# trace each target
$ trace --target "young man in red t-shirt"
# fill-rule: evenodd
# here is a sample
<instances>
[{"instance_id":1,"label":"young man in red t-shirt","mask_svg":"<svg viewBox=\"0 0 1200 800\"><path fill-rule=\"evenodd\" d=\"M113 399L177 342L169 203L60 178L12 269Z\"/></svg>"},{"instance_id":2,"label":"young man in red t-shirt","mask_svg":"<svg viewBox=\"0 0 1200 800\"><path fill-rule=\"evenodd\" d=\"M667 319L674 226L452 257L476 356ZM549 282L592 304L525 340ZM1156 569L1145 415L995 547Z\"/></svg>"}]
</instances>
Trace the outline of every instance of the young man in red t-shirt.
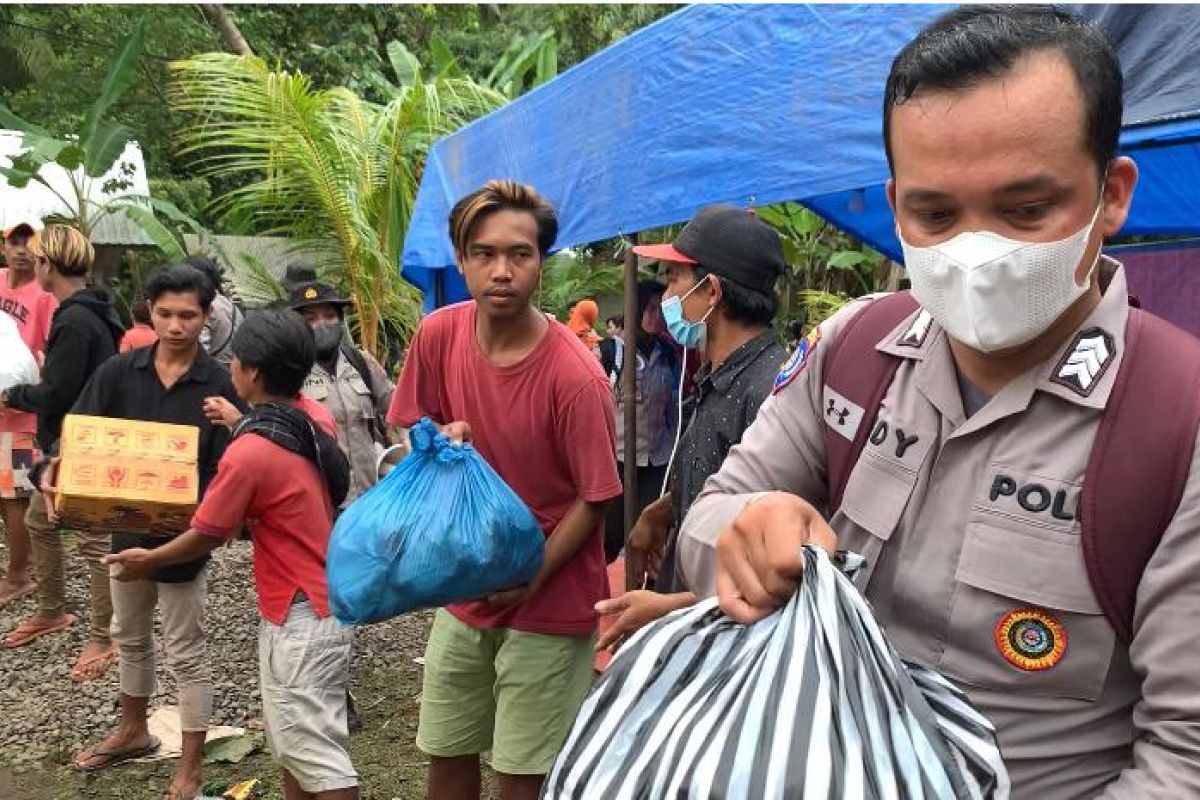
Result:
<instances>
[{"instance_id":1,"label":"young man in red t-shirt","mask_svg":"<svg viewBox=\"0 0 1200 800\"><path fill-rule=\"evenodd\" d=\"M547 536L543 568L530 584L437 611L428 643L417 744L430 758L428 796L439 800L477 800L480 792L479 753L490 749L502 800L535 799L591 684L595 602L607 596L602 527L605 503L621 492L614 451L614 413L609 385L596 359L567 327L546 317L529 301L539 282L541 265L558 232L555 210L533 190L512 181L493 181L455 204L448 223L459 266L474 300L436 311L424 320L414 339L389 411L389 423L408 428L426 415L444 426L447 434L470 437L478 451L532 510Z\"/></svg>"},{"instance_id":2,"label":"young man in red t-shirt","mask_svg":"<svg viewBox=\"0 0 1200 800\"><path fill-rule=\"evenodd\" d=\"M29 480L29 472L42 457L35 440L36 416L30 413L0 408L0 516L5 530L8 553L7 571L0 579L0 607L33 592L35 587L30 566L30 536L24 520L32 494L36 489ZM34 272L34 257L27 244L36 231L29 223L19 223L3 231L5 268L0 269L0 312L9 314L16 323L22 339L36 358L42 357L48 340L52 317L58 306L55 296L40 286Z\"/></svg>"},{"instance_id":3,"label":"young man in red t-shirt","mask_svg":"<svg viewBox=\"0 0 1200 800\"><path fill-rule=\"evenodd\" d=\"M254 549L253 568L260 612L259 659L263 713L269 747L283 768L285 800L352 800L358 797L358 779L348 753L346 700L352 633L329 614L325 560L333 519L331 455L341 455L334 439L318 455L314 423L331 436L337 436L334 421L320 404L295 400L316 358L312 334L300 315L283 310L262 312L247 318L234 335L230 375L238 395L254 408L235 425L233 438L187 532L155 550L131 549L105 557L105 563L120 565L113 579L124 581L141 579L164 566L196 559L236 537L243 521L250 527ZM348 463L340 461L342 494L349 483Z\"/></svg>"}]
</instances>

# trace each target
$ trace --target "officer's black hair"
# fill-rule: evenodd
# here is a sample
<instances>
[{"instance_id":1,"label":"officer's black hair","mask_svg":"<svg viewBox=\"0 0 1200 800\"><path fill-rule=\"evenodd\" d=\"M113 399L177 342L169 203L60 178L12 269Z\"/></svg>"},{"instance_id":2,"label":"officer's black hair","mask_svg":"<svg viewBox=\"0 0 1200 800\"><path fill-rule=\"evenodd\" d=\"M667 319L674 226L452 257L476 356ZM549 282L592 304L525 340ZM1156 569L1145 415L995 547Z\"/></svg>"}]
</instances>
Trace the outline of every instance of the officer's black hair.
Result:
<instances>
[{"instance_id":1,"label":"officer's black hair","mask_svg":"<svg viewBox=\"0 0 1200 800\"><path fill-rule=\"evenodd\" d=\"M146 284L145 291L148 302L154 304L163 294L170 293L182 294L191 292L195 294L202 310L206 313L210 310L216 295L216 290L207 276L200 270L185 263L162 266L152 275Z\"/></svg>"},{"instance_id":2,"label":"officer's black hair","mask_svg":"<svg viewBox=\"0 0 1200 800\"><path fill-rule=\"evenodd\" d=\"M1048 5L965 5L941 15L898 53L894 60L885 87L883 110L883 136L890 169L895 171L890 135L891 111L921 90L964 90L985 81L1003 77L1021 57L1040 51L1057 51L1068 61L1085 102L1085 140L1101 175L1117 152L1122 116L1123 77L1114 49L1100 29L1074 14Z\"/></svg>"},{"instance_id":3,"label":"officer's black hair","mask_svg":"<svg viewBox=\"0 0 1200 800\"><path fill-rule=\"evenodd\" d=\"M753 326L770 326L779 307L774 294L757 291L728 278L709 271L703 265L697 264L694 268L694 274L697 284L711 274L719 281L722 295L720 307L717 311L730 320Z\"/></svg>"},{"instance_id":4,"label":"officer's black hair","mask_svg":"<svg viewBox=\"0 0 1200 800\"><path fill-rule=\"evenodd\" d=\"M243 366L257 368L263 381L263 389L273 396L290 398L297 396L315 361L315 346L312 332L302 317L291 309L262 310L249 315L238 328L231 342L231 349Z\"/></svg>"}]
</instances>

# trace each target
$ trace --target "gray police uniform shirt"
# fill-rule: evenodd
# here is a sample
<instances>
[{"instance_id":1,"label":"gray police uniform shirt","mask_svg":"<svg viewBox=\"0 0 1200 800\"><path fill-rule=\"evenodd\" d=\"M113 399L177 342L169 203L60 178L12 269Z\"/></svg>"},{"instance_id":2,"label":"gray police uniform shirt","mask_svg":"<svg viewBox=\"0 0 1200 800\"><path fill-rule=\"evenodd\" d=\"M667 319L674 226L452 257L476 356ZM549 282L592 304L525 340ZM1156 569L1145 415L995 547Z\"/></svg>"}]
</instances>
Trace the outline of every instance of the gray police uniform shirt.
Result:
<instances>
[{"instance_id":1,"label":"gray police uniform shirt","mask_svg":"<svg viewBox=\"0 0 1200 800\"><path fill-rule=\"evenodd\" d=\"M381 448L376 447L379 431L387 431L386 417L394 386L380 364L367 353L362 351L371 374L373 393L354 367L339 350L333 376L319 363L315 364L301 390L303 395L324 405L336 421L338 432L338 442L350 463L351 471L350 489L343 507L377 482L377 461Z\"/></svg>"},{"instance_id":2,"label":"gray police uniform shirt","mask_svg":"<svg viewBox=\"0 0 1200 800\"><path fill-rule=\"evenodd\" d=\"M822 386L827 346L863 306L855 303L826 322L795 379L763 403L756 420L693 505L681 532L679 563L688 584L701 595L713 594L716 538L757 491L789 490L823 509L827 496L822 426L843 420L849 434L871 424L872 434L847 483L842 507L830 520L842 547L864 554L870 565L856 580L901 656L951 677L996 725L1017 800L1200 798L1200 639L1194 627L1200 608L1200 469L1195 456L1181 504L1143 574L1137 593L1133 642L1122 644L1101 611L1085 570L1078 511L1082 479L1096 432L1124 352L1128 289L1120 266L1106 258L1100 267L1103 299L1058 352L1001 390L976 413L966 417L946 334L921 310L878 343L878 349L903 358L875 421ZM825 418L830 399L839 414ZM1070 358L1087 350L1096 358Z\"/></svg>"}]
</instances>

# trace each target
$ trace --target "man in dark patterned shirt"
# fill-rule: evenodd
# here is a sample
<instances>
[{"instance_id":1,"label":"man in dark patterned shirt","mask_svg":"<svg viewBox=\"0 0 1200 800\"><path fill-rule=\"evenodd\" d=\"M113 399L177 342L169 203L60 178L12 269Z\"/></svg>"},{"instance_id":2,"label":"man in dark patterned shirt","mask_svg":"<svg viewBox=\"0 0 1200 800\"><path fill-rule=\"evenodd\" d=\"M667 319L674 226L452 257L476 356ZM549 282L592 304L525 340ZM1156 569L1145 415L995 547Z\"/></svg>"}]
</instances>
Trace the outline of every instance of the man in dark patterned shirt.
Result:
<instances>
[{"instance_id":1,"label":"man in dark patterned shirt","mask_svg":"<svg viewBox=\"0 0 1200 800\"><path fill-rule=\"evenodd\" d=\"M714 206L703 208L671 244L636 246L636 254L661 261L666 267L667 285L662 306L669 332L682 346L702 348L706 361L696 376L698 398L678 446L669 478L670 490L643 512L630 535L626 556L633 561L634 572L654 579L658 593L634 592L599 604L600 614L622 614L598 644L604 647L664 612L689 604L693 599L677 579L674 567L674 533L709 476L717 471L729 450L738 443L768 395L787 355L770 326L777 309L773 285L786 267L779 236L770 226L746 210Z\"/></svg>"}]
</instances>

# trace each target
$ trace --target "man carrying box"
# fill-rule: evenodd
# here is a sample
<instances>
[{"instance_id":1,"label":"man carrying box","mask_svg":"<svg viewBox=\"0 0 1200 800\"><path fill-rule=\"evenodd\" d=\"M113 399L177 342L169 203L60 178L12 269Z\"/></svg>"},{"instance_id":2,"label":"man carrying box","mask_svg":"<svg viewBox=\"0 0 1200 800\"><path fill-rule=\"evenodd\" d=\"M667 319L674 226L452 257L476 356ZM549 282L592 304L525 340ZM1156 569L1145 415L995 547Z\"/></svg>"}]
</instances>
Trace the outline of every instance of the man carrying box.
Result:
<instances>
[{"instance_id":1,"label":"man carrying box","mask_svg":"<svg viewBox=\"0 0 1200 800\"><path fill-rule=\"evenodd\" d=\"M202 752L212 708L212 685L205 653L204 611L206 554L188 562L155 571L142 580L110 583L114 614L112 636L120 651L121 719L115 732L75 757L75 768L91 772L153 751L160 745L147 729L147 705L155 687L155 645L152 636L156 606L161 612L163 645L178 688L183 748L175 779L165 794L165 798L191 798L200 790ZM158 343L114 357L97 370L72 409L73 414L191 426L200 431L196 463L201 494L216 473L217 464L230 438L227 428L210 424L204 413L204 399L216 395L239 403L229 374L199 347L200 336L216 292L202 272L183 264L161 268L145 286ZM164 537L115 531L112 537L113 553L134 547L152 549L170 541Z\"/></svg>"}]
</instances>

